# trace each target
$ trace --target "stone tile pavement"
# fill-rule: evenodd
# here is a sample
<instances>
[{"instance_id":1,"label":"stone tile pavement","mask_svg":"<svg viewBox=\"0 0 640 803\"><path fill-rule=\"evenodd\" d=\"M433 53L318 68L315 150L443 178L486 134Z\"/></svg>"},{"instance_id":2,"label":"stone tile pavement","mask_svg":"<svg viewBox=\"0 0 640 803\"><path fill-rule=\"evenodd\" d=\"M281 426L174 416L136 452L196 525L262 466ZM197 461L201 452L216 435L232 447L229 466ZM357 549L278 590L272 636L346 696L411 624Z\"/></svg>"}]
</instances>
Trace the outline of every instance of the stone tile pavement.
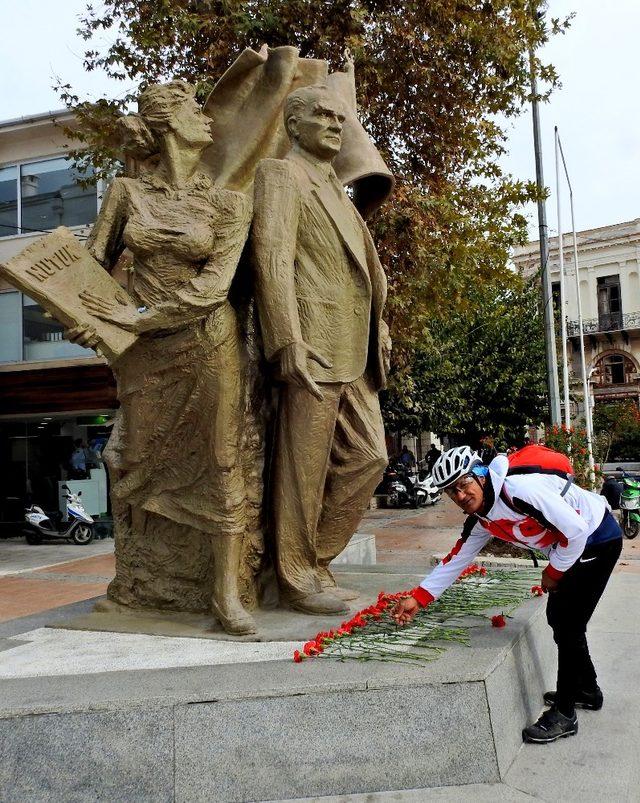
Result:
<instances>
[{"instance_id":1,"label":"stone tile pavement","mask_svg":"<svg viewBox=\"0 0 640 803\"><path fill-rule=\"evenodd\" d=\"M115 572L113 540L108 539L80 547L63 544L46 544L30 546L16 539L0 540L0 623L44 612L66 605L99 596L106 593L107 586Z\"/></svg>"}]
</instances>

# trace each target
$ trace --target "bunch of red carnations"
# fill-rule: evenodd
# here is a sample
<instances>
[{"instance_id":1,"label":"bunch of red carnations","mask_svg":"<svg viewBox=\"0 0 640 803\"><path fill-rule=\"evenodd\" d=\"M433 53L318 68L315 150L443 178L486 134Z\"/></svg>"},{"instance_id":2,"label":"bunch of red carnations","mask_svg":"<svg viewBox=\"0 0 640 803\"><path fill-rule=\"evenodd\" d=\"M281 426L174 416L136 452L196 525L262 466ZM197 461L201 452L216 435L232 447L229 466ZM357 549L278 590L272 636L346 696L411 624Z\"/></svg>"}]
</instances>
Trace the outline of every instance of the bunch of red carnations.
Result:
<instances>
[{"instance_id":1,"label":"bunch of red carnations","mask_svg":"<svg viewBox=\"0 0 640 803\"><path fill-rule=\"evenodd\" d=\"M459 576L457 580L465 579L463 578L477 574L482 576L486 576L487 570L484 566L480 566L476 564L472 564L465 568Z\"/></svg>"},{"instance_id":2,"label":"bunch of red carnations","mask_svg":"<svg viewBox=\"0 0 640 803\"><path fill-rule=\"evenodd\" d=\"M393 594L381 592L378 596L376 604L357 612L352 618L341 623L339 628L319 632L314 638L303 645L302 650L295 650L293 656L294 662L299 663L306 659L320 655L328 645L341 638L352 635L353 632L363 628L374 621L380 621L384 613L400 599L410 596L410 590Z\"/></svg>"}]
</instances>

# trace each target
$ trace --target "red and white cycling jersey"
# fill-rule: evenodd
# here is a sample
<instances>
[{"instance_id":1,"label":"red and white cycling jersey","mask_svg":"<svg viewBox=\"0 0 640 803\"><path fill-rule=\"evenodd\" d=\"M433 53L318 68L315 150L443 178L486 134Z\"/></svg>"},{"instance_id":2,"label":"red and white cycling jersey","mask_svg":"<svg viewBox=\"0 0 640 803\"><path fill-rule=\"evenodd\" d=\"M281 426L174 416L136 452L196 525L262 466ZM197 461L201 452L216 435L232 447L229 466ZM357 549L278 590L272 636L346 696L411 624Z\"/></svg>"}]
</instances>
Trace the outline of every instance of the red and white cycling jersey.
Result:
<instances>
[{"instance_id":1,"label":"red and white cycling jersey","mask_svg":"<svg viewBox=\"0 0 640 803\"><path fill-rule=\"evenodd\" d=\"M440 596L472 561L492 536L524 547L532 547L548 555L550 567L547 571L557 579L576 562L584 550L587 539L599 526L609 505L603 497L572 484L563 497L566 480L551 474L518 474L507 476L508 464L506 456L500 455L490 463L487 481L491 481L495 495L495 502L485 517L477 516L477 521L468 534L461 537L451 551L420 584L416 596L423 605ZM530 509L535 513L535 518L514 511L501 497L502 488L519 510Z\"/></svg>"}]
</instances>

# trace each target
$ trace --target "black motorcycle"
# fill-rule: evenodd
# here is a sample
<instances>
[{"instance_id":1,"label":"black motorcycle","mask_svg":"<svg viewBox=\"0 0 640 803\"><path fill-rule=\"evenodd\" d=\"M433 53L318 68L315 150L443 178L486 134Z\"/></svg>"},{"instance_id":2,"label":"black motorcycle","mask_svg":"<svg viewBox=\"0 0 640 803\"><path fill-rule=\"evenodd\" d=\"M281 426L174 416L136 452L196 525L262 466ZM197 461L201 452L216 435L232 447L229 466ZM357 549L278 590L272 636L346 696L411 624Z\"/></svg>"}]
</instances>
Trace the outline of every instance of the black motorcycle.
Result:
<instances>
[{"instance_id":1,"label":"black motorcycle","mask_svg":"<svg viewBox=\"0 0 640 803\"><path fill-rule=\"evenodd\" d=\"M400 462L392 461L387 466L384 472L383 478L375 492L376 495L380 495L386 499L385 507L397 508L406 506L417 507L418 503L415 486L410 477L410 470Z\"/></svg>"}]
</instances>

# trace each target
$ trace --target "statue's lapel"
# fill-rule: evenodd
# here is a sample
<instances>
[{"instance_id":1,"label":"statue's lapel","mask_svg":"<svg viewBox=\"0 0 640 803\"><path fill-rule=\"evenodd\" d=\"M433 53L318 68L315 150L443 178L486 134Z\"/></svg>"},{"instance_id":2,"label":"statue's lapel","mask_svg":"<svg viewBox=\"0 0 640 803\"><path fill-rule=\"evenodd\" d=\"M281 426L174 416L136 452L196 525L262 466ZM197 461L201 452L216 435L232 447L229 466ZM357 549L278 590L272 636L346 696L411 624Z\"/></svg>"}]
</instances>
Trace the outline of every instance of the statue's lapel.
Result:
<instances>
[{"instance_id":1,"label":"statue's lapel","mask_svg":"<svg viewBox=\"0 0 640 803\"><path fill-rule=\"evenodd\" d=\"M359 232L357 226L365 226L347 205L351 202L346 196L342 201L338 194L328 181L322 177L310 162L296 154L290 154L290 158L303 168L312 186L312 191L321 204L334 225L344 244L370 284L369 268L366 251L365 241L367 233Z\"/></svg>"}]
</instances>

